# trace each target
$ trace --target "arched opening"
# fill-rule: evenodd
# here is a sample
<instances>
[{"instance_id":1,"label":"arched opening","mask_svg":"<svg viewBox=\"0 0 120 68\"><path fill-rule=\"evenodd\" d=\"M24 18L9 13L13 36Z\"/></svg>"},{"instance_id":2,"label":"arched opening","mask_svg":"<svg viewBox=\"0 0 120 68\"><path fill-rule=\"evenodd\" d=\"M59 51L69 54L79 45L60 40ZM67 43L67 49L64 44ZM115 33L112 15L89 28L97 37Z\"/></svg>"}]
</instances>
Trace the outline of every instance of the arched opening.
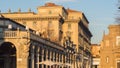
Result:
<instances>
[{"instance_id":1,"label":"arched opening","mask_svg":"<svg viewBox=\"0 0 120 68\"><path fill-rule=\"evenodd\" d=\"M0 68L16 68L16 49L14 45L12 43L8 42L4 42L4 43L0 45Z\"/></svg>"}]
</instances>

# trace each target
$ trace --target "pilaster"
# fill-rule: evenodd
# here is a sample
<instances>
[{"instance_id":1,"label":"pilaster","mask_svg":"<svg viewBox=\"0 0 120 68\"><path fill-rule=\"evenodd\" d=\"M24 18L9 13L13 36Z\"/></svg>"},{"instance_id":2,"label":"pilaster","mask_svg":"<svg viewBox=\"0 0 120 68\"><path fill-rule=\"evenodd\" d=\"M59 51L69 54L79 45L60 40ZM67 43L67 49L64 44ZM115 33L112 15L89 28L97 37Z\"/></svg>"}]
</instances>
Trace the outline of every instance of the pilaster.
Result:
<instances>
[{"instance_id":1,"label":"pilaster","mask_svg":"<svg viewBox=\"0 0 120 68\"><path fill-rule=\"evenodd\" d=\"M29 50L29 45L22 45L22 47L21 45L17 51L17 68L28 68L28 62Z\"/></svg>"}]
</instances>

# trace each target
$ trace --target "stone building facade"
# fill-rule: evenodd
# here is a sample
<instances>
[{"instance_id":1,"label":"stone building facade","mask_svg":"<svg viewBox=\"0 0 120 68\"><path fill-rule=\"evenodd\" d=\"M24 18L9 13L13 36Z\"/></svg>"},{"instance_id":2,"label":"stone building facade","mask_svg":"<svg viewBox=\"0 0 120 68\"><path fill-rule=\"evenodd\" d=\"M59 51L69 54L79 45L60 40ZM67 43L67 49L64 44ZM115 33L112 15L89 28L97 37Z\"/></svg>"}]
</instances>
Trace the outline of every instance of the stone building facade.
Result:
<instances>
[{"instance_id":1,"label":"stone building facade","mask_svg":"<svg viewBox=\"0 0 120 68\"><path fill-rule=\"evenodd\" d=\"M82 12L70 9L65 9L63 6L57 5L53 3L47 3L43 6L39 6L37 9L38 13L32 12L29 8L28 12L21 12L21 9L18 10L18 12L11 12L10 8L9 11L5 13L1 13L5 18L9 18L14 21L26 27L26 29L31 29L35 35L41 36L39 37L46 40L43 41L38 39L40 38L36 37L38 36L34 36L29 33L28 34L31 38L25 38L28 39L33 44L32 46L29 44L30 49L29 49L31 53L29 58L31 58L31 60L28 60L32 63L28 63L33 66L29 66L33 68L38 68L38 67L42 68L46 68L46 65L39 65L40 63L37 64L40 66L35 65L37 61L48 60L52 57L52 60L51 60L48 62L52 61L53 63L54 59L57 63L57 59L59 64L63 65L65 62L68 67L72 66L74 66L70 68L90 68L91 66L91 57L92 59L91 52L91 39L92 35L90 31L89 30L89 23L87 19L84 14ZM33 36L34 40L30 39L33 38L30 36ZM61 55L63 59L61 59L60 61ZM48 45L46 42L46 41L49 43ZM37 55L39 51L39 53L41 54ZM40 59L41 57L45 57L41 59ZM36 39L37 40L39 40L37 43ZM56 57L55 60L53 57ZM26 66L23 68L27 68ZM25 40L24 38L23 43ZM41 56L38 58L36 57ZM26 63L28 62L26 61L25 61ZM50 47L53 46L52 48ZM25 65L24 63L23 65ZM19 66L21 66L20 64ZM49 68L49 66L47 67ZM50 45L52 46L49 46ZM42 56L43 55L45 56ZM46 59L47 58L49 59ZM62 62L64 63L61 63ZM65 67L65 64L64 65Z\"/></svg>"},{"instance_id":2,"label":"stone building facade","mask_svg":"<svg viewBox=\"0 0 120 68\"><path fill-rule=\"evenodd\" d=\"M28 29L24 26L18 23L7 18L0 18L0 50L0 67L3 68L63 68L65 67L70 68L74 68L75 66L75 60L74 62L75 57L74 52L75 54L75 45L72 44L70 40L66 40L65 42L69 42L69 46L67 43L64 48L63 46L62 46L47 39L41 37L35 33L34 34L34 30L31 29L27 30Z\"/></svg>"},{"instance_id":3,"label":"stone building facade","mask_svg":"<svg viewBox=\"0 0 120 68\"><path fill-rule=\"evenodd\" d=\"M100 68L120 68L120 25L119 24L117 25L110 25L109 28L109 33L108 34L104 34L103 37L102 41L101 42L100 57L100 62L101 60L100 64Z\"/></svg>"},{"instance_id":4,"label":"stone building facade","mask_svg":"<svg viewBox=\"0 0 120 68\"><path fill-rule=\"evenodd\" d=\"M92 58L92 68L100 68L100 45L96 44L92 44L91 46Z\"/></svg>"}]
</instances>

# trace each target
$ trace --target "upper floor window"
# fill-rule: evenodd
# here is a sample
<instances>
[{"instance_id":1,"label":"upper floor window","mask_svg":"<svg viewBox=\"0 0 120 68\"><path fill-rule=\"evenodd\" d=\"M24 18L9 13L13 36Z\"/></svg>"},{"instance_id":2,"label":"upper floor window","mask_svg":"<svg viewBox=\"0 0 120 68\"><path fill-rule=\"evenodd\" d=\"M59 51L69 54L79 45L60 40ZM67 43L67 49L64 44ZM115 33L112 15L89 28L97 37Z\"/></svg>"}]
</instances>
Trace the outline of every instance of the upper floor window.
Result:
<instances>
[{"instance_id":1,"label":"upper floor window","mask_svg":"<svg viewBox=\"0 0 120 68\"><path fill-rule=\"evenodd\" d=\"M34 21L33 24L33 26L36 26L37 24L38 23Z\"/></svg>"},{"instance_id":2,"label":"upper floor window","mask_svg":"<svg viewBox=\"0 0 120 68\"><path fill-rule=\"evenodd\" d=\"M52 14L52 11L49 11L49 14Z\"/></svg>"},{"instance_id":3,"label":"upper floor window","mask_svg":"<svg viewBox=\"0 0 120 68\"><path fill-rule=\"evenodd\" d=\"M68 29L71 29L71 25L72 24L68 23Z\"/></svg>"},{"instance_id":4,"label":"upper floor window","mask_svg":"<svg viewBox=\"0 0 120 68\"><path fill-rule=\"evenodd\" d=\"M107 55L106 59L106 63L110 62L109 61L109 57Z\"/></svg>"},{"instance_id":5,"label":"upper floor window","mask_svg":"<svg viewBox=\"0 0 120 68\"><path fill-rule=\"evenodd\" d=\"M109 46L109 40L106 40L105 44L107 45L105 46Z\"/></svg>"},{"instance_id":6,"label":"upper floor window","mask_svg":"<svg viewBox=\"0 0 120 68\"><path fill-rule=\"evenodd\" d=\"M53 26L52 21L48 21L48 28L52 28Z\"/></svg>"},{"instance_id":7,"label":"upper floor window","mask_svg":"<svg viewBox=\"0 0 120 68\"><path fill-rule=\"evenodd\" d=\"M120 36L117 36L116 39L116 45L119 46L120 46Z\"/></svg>"},{"instance_id":8,"label":"upper floor window","mask_svg":"<svg viewBox=\"0 0 120 68\"><path fill-rule=\"evenodd\" d=\"M26 25L26 22L23 22L23 25Z\"/></svg>"},{"instance_id":9,"label":"upper floor window","mask_svg":"<svg viewBox=\"0 0 120 68\"><path fill-rule=\"evenodd\" d=\"M71 18L74 19L73 15Z\"/></svg>"},{"instance_id":10,"label":"upper floor window","mask_svg":"<svg viewBox=\"0 0 120 68\"><path fill-rule=\"evenodd\" d=\"M66 36L71 38L72 32L68 31L66 32Z\"/></svg>"},{"instance_id":11,"label":"upper floor window","mask_svg":"<svg viewBox=\"0 0 120 68\"><path fill-rule=\"evenodd\" d=\"M3 26L4 25L4 21L0 21L0 27L2 25Z\"/></svg>"},{"instance_id":12,"label":"upper floor window","mask_svg":"<svg viewBox=\"0 0 120 68\"><path fill-rule=\"evenodd\" d=\"M117 60L117 68L120 68L120 60Z\"/></svg>"},{"instance_id":13,"label":"upper floor window","mask_svg":"<svg viewBox=\"0 0 120 68\"><path fill-rule=\"evenodd\" d=\"M3 28L0 28L0 32L3 32Z\"/></svg>"}]
</instances>

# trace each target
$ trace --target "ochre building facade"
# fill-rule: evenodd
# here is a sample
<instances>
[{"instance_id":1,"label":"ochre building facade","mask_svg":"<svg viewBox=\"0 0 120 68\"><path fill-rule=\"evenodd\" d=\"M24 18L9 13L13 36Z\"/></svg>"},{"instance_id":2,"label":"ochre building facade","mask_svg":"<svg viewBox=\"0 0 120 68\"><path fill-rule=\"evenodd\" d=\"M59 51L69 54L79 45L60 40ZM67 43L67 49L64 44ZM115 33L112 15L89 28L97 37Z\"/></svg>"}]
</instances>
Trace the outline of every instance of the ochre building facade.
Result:
<instances>
[{"instance_id":1,"label":"ochre building facade","mask_svg":"<svg viewBox=\"0 0 120 68\"><path fill-rule=\"evenodd\" d=\"M92 63L90 62L92 61L91 58L92 58L91 53L91 39L92 35L90 31L89 30L89 23L87 19L84 14L82 12L70 9L65 9L63 6L57 5L53 3L47 3L43 6L39 6L37 9L38 12L37 13L31 12L30 8L28 11L29 12L21 12L21 9L18 9L18 12L11 12L10 8L7 13L1 13L2 17L9 18L14 21L18 23L26 28L22 30L23 32L26 30L28 31L25 32L28 38L21 38L17 40L14 37L14 40L16 41L9 41L11 42L12 42L10 46L12 45L12 43L16 42L20 42L18 40L22 40L22 43L18 44L17 43L13 44L19 46L20 48L18 47L18 52L17 50L16 54L21 53L26 53L26 58L23 63L19 61L23 61L20 57L20 60L18 55L17 58L17 62L16 64L17 68L50 68L51 66L47 64L54 62L56 62L52 64L59 64L57 68L61 68L68 66L68 68L90 68ZM18 33L20 37L24 36L21 31L20 33L19 30L20 28L15 27L17 28L15 29ZM24 41L27 41L31 43L27 44L29 43L24 43L23 47L19 45L23 44ZM13 27L15 25L10 24L10 25L8 24L9 27ZM24 49L24 47L26 52L22 52L22 49ZM3 49L5 45L9 43L4 43L6 44L3 44ZM36 34L37 36L32 35L32 33ZM7 37L8 38L7 41L11 40L11 39ZM7 39L3 38L2 40L6 40ZM29 33L28 30L31 29L31 30ZM7 32L8 31L5 31L5 35ZM47 61L45 60L49 60L49 62ZM21 47L21 52L20 50ZM22 54L21 56L23 57ZM29 55L30 57L27 56ZM20 67L23 66L25 67ZM41 39L42 37L42 41ZM43 63L47 63L45 64ZM46 40L43 40L44 39ZM1 52L2 54L2 51ZM9 66L9 63L8 64Z\"/></svg>"},{"instance_id":2,"label":"ochre building facade","mask_svg":"<svg viewBox=\"0 0 120 68\"><path fill-rule=\"evenodd\" d=\"M119 24L117 25L110 25L109 28L109 33L108 34L104 34L103 37L102 41L101 41L100 56L100 68L120 68L120 25Z\"/></svg>"},{"instance_id":3,"label":"ochre building facade","mask_svg":"<svg viewBox=\"0 0 120 68\"><path fill-rule=\"evenodd\" d=\"M92 59L92 68L100 68L100 45L96 44L92 44L91 47Z\"/></svg>"}]
</instances>

